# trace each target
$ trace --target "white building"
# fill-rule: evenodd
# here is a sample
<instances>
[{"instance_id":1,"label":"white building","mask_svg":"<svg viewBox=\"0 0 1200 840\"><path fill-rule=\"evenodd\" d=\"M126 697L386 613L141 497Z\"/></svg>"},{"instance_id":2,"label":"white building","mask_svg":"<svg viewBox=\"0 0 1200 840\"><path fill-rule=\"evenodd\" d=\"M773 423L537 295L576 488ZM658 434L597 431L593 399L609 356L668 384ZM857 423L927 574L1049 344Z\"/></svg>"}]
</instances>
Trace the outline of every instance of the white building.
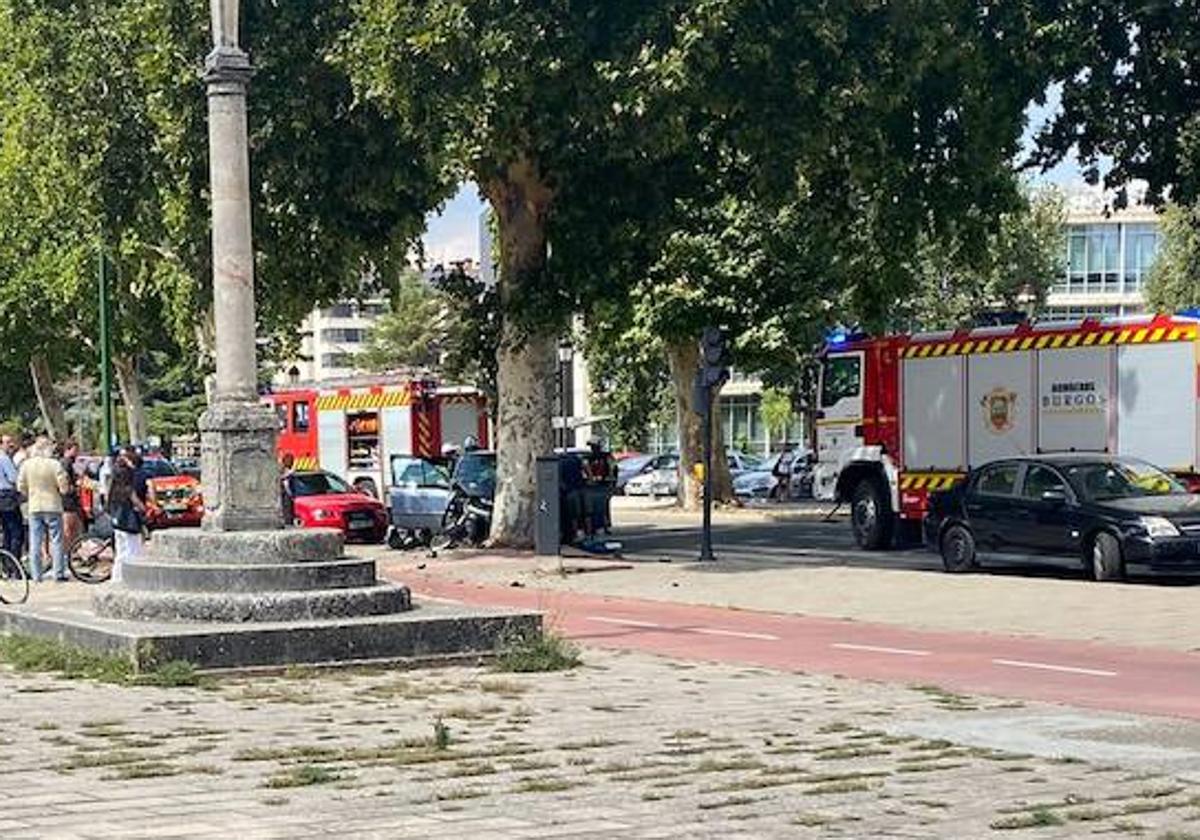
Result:
<instances>
[{"instance_id":1,"label":"white building","mask_svg":"<svg viewBox=\"0 0 1200 840\"><path fill-rule=\"evenodd\" d=\"M1144 286L1159 247L1160 231L1157 215L1153 209L1139 203L1143 190L1135 190L1128 208L1118 211L1108 210L1112 197L1095 188L1077 188L1068 192L1064 243L1066 271L1056 280L1041 314L1043 318L1076 319L1090 316L1107 317L1141 313L1144 308Z\"/></svg>"}]
</instances>

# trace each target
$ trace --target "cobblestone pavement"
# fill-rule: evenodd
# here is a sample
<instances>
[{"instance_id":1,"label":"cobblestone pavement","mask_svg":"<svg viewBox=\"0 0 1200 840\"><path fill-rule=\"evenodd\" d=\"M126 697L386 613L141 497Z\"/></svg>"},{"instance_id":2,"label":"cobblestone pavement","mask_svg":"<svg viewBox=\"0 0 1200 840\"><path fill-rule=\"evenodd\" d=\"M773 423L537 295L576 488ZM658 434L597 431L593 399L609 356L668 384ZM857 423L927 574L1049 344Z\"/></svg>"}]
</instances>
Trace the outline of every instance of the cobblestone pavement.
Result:
<instances>
[{"instance_id":1,"label":"cobblestone pavement","mask_svg":"<svg viewBox=\"0 0 1200 840\"><path fill-rule=\"evenodd\" d=\"M0 730L0 837L15 838L296 838L326 836L398 838L719 838L783 837L920 838L1140 836L1178 840L1200 836L1200 728L1181 723L1079 714L1060 708L957 696L929 687L900 687L587 650L583 667L567 673L512 675L460 668L425 671L339 671L221 679L202 688L129 688L0 671L0 704L7 722Z\"/></svg>"}]
</instances>

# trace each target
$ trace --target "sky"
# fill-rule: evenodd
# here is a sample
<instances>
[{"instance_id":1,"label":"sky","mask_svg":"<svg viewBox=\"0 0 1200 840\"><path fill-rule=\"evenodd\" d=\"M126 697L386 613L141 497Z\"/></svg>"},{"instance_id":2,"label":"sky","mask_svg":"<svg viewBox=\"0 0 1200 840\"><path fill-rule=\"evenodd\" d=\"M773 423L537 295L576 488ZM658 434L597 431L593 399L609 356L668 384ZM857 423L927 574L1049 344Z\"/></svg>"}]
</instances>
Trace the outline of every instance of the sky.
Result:
<instances>
[{"instance_id":1,"label":"sky","mask_svg":"<svg viewBox=\"0 0 1200 840\"><path fill-rule=\"evenodd\" d=\"M473 182L462 185L457 194L438 212L430 214L427 221L427 231L423 239L426 251L427 264L432 265L470 258L479 260L479 218L485 207ZM1051 87L1047 92L1047 103L1043 106L1031 106L1027 114L1028 126L1024 139L1027 148L1031 143L1036 130L1059 109L1059 91ZM1077 161L1070 157L1054 168L1034 176L1035 182L1065 185L1081 182L1080 168Z\"/></svg>"}]
</instances>

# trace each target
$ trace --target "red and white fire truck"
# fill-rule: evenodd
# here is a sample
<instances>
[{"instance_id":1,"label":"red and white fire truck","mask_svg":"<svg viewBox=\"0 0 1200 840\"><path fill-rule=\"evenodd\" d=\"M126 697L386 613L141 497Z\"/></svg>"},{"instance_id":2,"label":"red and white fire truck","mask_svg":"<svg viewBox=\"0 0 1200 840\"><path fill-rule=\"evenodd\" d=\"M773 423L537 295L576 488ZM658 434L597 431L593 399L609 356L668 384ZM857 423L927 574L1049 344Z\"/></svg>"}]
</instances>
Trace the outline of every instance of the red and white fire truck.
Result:
<instances>
[{"instance_id":1,"label":"red and white fire truck","mask_svg":"<svg viewBox=\"0 0 1200 840\"><path fill-rule=\"evenodd\" d=\"M1051 322L872 338L847 336L831 341L824 351L820 386L814 495L823 499L849 502L855 539L865 549L890 547L898 525L920 524L931 491L949 488L975 466L998 458L1037 453L1090 452L1135 456L1173 472L1195 487L1200 486L1200 429L1197 407L1200 396L1200 320L1174 316L1149 316L1099 321Z\"/></svg>"},{"instance_id":2,"label":"red and white fire truck","mask_svg":"<svg viewBox=\"0 0 1200 840\"><path fill-rule=\"evenodd\" d=\"M265 398L275 406L279 419L278 452L292 454L297 470L323 469L339 475L359 489L379 498L381 489L394 484L390 475L393 459L400 455L439 459L444 443L460 447L469 436L485 449L488 444L488 417L485 398L476 388L440 385L431 381L385 377L355 380L319 388L280 389Z\"/></svg>"}]
</instances>

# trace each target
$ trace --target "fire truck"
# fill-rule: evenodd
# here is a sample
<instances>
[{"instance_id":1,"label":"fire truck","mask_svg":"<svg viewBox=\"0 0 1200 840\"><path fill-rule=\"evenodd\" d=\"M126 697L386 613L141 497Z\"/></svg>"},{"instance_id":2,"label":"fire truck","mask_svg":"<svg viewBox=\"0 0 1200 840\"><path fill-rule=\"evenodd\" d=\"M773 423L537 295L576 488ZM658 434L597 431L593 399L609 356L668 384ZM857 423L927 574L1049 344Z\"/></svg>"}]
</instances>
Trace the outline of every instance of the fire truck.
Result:
<instances>
[{"instance_id":1,"label":"fire truck","mask_svg":"<svg viewBox=\"0 0 1200 840\"><path fill-rule=\"evenodd\" d=\"M265 397L275 408L279 419L278 454L291 453L297 470L323 469L339 475L361 491L379 498L381 489L393 484L390 473L394 457L411 456L440 459L443 443L461 447L468 436L486 449L489 435L486 400L478 390L469 387L441 386L430 380L404 380L388 377L355 381L321 388L296 388L279 390Z\"/></svg>"},{"instance_id":2,"label":"fire truck","mask_svg":"<svg viewBox=\"0 0 1200 840\"><path fill-rule=\"evenodd\" d=\"M1041 453L1092 452L1137 457L1173 472L1195 490L1200 484L1200 429L1197 406L1200 395L1200 319L1161 315L1119 319L1026 323L1008 326L875 337L842 334L829 342L823 352L816 430L817 465L814 470L814 493L818 498L849 503L855 542L867 549L889 548L898 530L915 534L926 511L929 493L952 487L972 468L998 458Z\"/></svg>"}]
</instances>

